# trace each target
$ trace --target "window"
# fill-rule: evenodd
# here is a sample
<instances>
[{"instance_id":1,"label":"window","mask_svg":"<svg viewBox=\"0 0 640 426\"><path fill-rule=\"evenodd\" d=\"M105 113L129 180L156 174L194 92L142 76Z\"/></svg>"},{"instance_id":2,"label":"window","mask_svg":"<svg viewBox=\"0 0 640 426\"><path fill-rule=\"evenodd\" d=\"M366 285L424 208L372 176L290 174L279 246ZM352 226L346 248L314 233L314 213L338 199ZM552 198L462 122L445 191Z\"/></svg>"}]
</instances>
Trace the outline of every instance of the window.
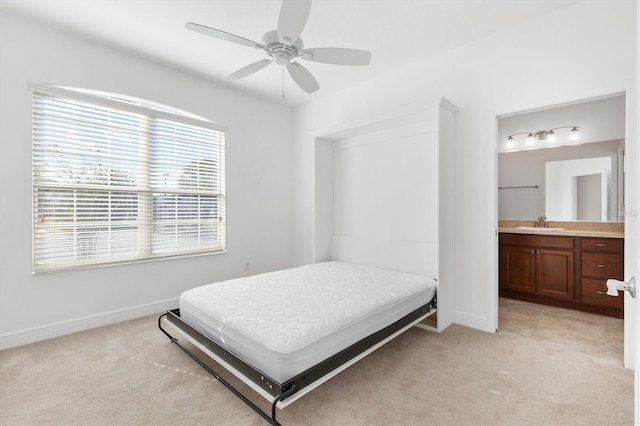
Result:
<instances>
[{"instance_id":1,"label":"window","mask_svg":"<svg viewBox=\"0 0 640 426\"><path fill-rule=\"evenodd\" d=\"M225 251L225 131L209 122L129 101L56 87L52 90L39 90L42 85L36 85L33 95L33 271L37 272L194 254Z\"/></svg>"}]
</instances>

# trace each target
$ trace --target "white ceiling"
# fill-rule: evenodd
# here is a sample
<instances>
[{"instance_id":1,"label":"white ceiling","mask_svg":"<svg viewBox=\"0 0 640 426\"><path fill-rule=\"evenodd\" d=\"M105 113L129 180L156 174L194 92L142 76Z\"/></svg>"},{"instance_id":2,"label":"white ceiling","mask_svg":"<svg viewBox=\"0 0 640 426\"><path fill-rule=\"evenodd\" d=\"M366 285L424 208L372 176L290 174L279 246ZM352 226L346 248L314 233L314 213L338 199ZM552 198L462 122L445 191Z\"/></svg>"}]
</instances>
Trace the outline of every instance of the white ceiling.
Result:
<instances>
[{"instance_id":1,"label":"white ceiling","mask_svg":"<svg viewBox=\"0 0 640 426\"><path fill-rule=\"evenodd\" d=\"M296 106L396 68L403 67L433 55L538 17L577 1L570 0L314 0L306 26L301 37L307 47L345 47L372 51L372 58L370 66L339 66L308 62L303 64L315 75L321 89L310 96L298 88L286 73L284 81L285 99L282 99L282 67L274 64L259 72L239 81L226 80L226 76L243 66L267 57L264 52L202 35L185 29L185 23L191 21L260 42L264 33L277 27L280 0L36 0L0 0L0 10L12 12L65 29L86 38L228 85L289 106Z\"/></svg>"}]
</instances>

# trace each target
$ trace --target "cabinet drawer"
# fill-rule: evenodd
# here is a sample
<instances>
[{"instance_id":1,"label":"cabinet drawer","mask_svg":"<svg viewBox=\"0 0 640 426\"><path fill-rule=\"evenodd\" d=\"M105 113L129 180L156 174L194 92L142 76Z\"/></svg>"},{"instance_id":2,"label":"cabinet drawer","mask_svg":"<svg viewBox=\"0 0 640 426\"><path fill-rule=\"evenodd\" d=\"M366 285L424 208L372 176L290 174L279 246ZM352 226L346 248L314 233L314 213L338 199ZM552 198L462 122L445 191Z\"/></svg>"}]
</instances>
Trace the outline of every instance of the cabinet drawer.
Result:
<instances>
[{"instance_id":1,"label":"cabinet drawer","mask_svg":"<svg viewBox=\"0 0 640 426\"><path fill-rule=\"evenodd\" d=\"M622 266L623 262L622 255L618 254L594 253L583 253L581 255L581 275L593 278L609 278L622 279L623 268Z\"/></svg>"},{"instance_id":2,"label":"cabinet drawer","mask_svg":"<svg viewBox=\"0 0 640 426\"><path fill-rule=\"evenodd\" d=\"M614 252L618 253L622 253L623 249L623 239L617 238L583 238L581 242L581 249L584 251Z\"/></svg>"},{"instance_id":3,"label":"cabinet drawer","mask_svg":"<svg viewBox=\"0 0 640 426\"><path fill-rule=\"evenodd\" d=\"M608 307L623 308L624 302L623 291L617 296L610 296L606 295L607 288L605 279L599 280L597 279L581 278L581 298L582 302L587 304Z\"/></svg>"},{"instance_id":4,"label":"cabinet drawer","mask_svg":"<svg viewBox=\"0 0 640 426\"><path fill-rule=\"evenodd\" d=\"M519 234L501 233L501 241L503 245L526 246L540 248L544 247L549 248L572 249L574 248L574 237L556 236L549 236L525 234Z\"/></svg>"}]
</instances>

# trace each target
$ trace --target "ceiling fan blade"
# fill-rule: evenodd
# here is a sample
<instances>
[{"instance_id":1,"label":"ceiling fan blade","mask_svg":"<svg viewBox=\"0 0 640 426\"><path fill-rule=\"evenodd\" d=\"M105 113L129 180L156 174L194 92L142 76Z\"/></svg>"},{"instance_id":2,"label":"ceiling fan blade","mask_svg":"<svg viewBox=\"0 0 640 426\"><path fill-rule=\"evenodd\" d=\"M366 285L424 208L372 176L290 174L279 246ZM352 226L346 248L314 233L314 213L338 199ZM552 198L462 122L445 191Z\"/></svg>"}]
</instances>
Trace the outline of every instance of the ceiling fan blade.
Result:
<instances>
[{"instance_id":1,"label":"ceiling fan blade","mask_svg":"<svg viewBox=\"0 0 640 426\"><path fill-rule=\"evenodd\" d=\"M371 53L367 51L345 48L313 48L303 50L302 54L302 58L306 60L337 65L369 65L371 58Z\"/></svg>"},{"instance_id":2,"label":"ceiling fan blade","mask_svg":"<svg viewBox=\"0 0 640 426\"><path fill-rule=\"evenodd\" d=\"M292 62L286 66L289 73L293 79L305 92L309 93L313 93L319 89L319 84L310 72L303 66L296 62Z\"/></svg>"},{"instance_id":3,"label":"ceiling fan blade","mask_svg":"<svg viewBox=\"0 0 640 426\"><path fill-rule=\"evenodd\" d=\"M271 63L274 59L264 59L251 64L250 64L234 72L228 76L229 79L236 80L246 77L264 68Z\"/></svg>"},{"instance_id":4,"label":"ceiling fan blade","mask_svg":"<svg viewBox=\"0 0 640 426\"><path fill-rule=\"evenodd\" d=\"M195 23L189 22L184 25L187 29L220 39L254 48L258 49L262 49L265 47L262 44L236 35L220 30L201 25Z\"/></svg>"},{"instance_id":5,"label":"ceiling fan blade","mask_svg":"<svg viewBox=\"0 0 640 426\"><path fill-rule=\"evenodd\" d=\"M278 30L279 40L284 43L291 45L297 41L305 26L308 18L311 6L311 0L283 0L279 16L278 25Z\"/></svg>"}]
</instances>

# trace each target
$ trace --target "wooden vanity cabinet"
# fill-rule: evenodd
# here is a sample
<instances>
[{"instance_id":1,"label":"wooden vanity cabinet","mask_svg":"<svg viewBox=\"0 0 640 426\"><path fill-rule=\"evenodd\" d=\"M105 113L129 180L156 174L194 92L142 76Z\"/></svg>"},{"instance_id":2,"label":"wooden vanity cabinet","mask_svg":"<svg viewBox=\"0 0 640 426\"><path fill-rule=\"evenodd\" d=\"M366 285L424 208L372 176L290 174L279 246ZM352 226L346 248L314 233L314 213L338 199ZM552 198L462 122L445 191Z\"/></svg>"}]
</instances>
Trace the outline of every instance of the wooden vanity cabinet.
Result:
<instances>
[{"instance_id":1,"label":"wooden vanity cabinet","mask_svg":"<svg viewBox=\"0 0 640 426\"><path fill-rule=\"evenodd\" d=\"M606 280L610 278L623 279L623 239L505 233L501 233L499 243L499 272L500 296L623 318L623 296L613 297L606 295Z\"/></svg>"},{"instance_id":2,"label":"wooden vanity cabinet","mask_svg":"<svg viewBox=\"0 0 640 426\"><path fill-rule=\"evenodd\" d=\"M501 243L500 268L500 276L501 288L563 300L573 300L575 283L574 274L574 237L565 237L519 234L502 234Z\"/></svg>"}]
</instances>

